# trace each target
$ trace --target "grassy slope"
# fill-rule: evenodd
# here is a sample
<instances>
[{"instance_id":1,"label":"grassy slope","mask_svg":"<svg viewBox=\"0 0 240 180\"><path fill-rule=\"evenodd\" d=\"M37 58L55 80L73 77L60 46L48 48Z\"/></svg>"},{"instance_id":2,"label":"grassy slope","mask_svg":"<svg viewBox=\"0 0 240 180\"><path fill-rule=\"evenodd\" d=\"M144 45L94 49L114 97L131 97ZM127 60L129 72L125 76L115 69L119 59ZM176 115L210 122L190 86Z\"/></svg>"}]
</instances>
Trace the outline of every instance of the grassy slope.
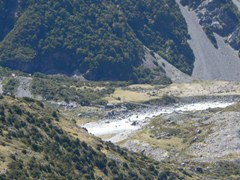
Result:
<instances>
[{"instance_id":1,"label":"grassy slope","mask_svg":"<svg viewBox=\"0 0 240 180\"><path fill-rule=\"evenodd\" d=\"M116 146L110 143L102 141L91 136L81 129L76 128L73 122L66 119L59 113L47 107L40 102L28 98L22 99L17 99L9 97L1 97L0 104L0 157L1 167L0 179L12 179L16 178L21 179L38 179L43 178L68 179L77 179L81 178L86 179L102 178L115 179L146 179L174 177L175 178L184 177L181 171L168 164L159 164L141 155L131 153Z\"/></svg>"}]
</instances>

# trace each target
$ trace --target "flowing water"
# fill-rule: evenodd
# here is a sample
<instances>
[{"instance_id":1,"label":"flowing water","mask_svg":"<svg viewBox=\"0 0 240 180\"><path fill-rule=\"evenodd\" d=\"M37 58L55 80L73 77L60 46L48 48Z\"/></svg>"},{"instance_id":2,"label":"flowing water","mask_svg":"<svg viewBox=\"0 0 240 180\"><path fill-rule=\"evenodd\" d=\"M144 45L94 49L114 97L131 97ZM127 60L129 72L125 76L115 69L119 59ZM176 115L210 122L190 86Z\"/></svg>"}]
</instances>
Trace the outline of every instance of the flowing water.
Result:
<instances>
[{"instance_id":1,"label":"flowing water","mask_svg":"<svg viewBox=\"0 0 240 180\"><path fill-rule=\"evenodd\" d=\"M156 107L135 111L131 113L127 113L120 115L118 115L109 119L103 119L96 122L91 122L86 124L82 126L88 130L88 132L100 137L108 135L112 137L111 138L107 138L104 140L108 140L113 142L117 142L121 141L125 139L132 133L138 130L143 126L150 122L153 118L159 115L163 114L176 112L178 113L190 111L194 111L205 110L211 108L223 108L231 105L235 103L233 102L216 102L211 101L207 102L201 102L185 104L168 106L169 107Z\"/></svg>"}]
</instances>

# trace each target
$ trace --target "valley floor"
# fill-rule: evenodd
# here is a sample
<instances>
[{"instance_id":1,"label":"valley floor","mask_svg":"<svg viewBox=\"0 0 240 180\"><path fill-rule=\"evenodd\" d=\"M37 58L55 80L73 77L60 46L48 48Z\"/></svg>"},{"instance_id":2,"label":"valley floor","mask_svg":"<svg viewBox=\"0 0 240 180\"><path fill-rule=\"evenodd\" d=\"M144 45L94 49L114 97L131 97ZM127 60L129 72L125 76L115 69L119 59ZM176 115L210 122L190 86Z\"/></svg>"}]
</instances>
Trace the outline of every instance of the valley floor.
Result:
<instances>
[{"instance_id":1,"label":"valley floor","mask_svg":"<svg viewBox=\"0 0 240 180\"><path fill-rule=\"evenodd\" d=\"M216 174L221 166L226 166L226 174L231 173L232 177L240 177L236 168L231 169L231 167L235 167L240 158L239 130L240 106L238 102L240 95L240 83L236 82L220 81L194 81L191 83L174 83L168 86L158 85L146 85L137 84L133 85L123 84L102 84L91 82L81 82L69 80L58 81L58 78L50 77L52 78L37 77L38 81L47 82L48 88L44 89L34 86L36 82L36 77L15 76L10 78L4 78L0 83L0 89L5 94L10 94L20 97L37 97L41 99L50 106L57 109L66 117L76 123L74 127L66 121L58 123L61 127L74 137L82 137L82 131L81 127L88 129L89 133L93 133L101 138L115 143L132 151L141 153L160 162L170 162L180 164L188 172L203 173L204 177L214 178L219 176ZM77 91L83 92L87 92L86 97L91 96L97 93L102 93L97 98L101 98L101 101L95 101L87 105L72 101L64 102L60 95L66 91L54 91L58 86L74 94L67 94L69 98L78 98ZM14 85L10 79L17 80ZM61 84L53 85L61 81Z\"/></svg>"}]
</instances>

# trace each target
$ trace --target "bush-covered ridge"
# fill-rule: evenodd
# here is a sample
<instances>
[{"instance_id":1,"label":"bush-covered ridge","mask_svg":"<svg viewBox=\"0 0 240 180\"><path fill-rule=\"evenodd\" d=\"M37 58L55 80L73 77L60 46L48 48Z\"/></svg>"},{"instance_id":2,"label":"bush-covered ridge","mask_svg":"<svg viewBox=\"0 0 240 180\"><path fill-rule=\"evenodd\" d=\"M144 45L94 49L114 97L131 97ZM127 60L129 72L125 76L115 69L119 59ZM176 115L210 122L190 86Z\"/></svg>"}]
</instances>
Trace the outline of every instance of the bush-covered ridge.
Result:
<instances>
[{"instance_id":1,"label":"bush-covered ridge","mask_svg":"<svg viewBox=\"0 0 240 180\"><path fill-rule=\"evenodd\" d=\"M0 59L3 65L29 72L39 71L49 73L72 73L77 71L84 74L89 79L109 79L126 80L133 79L133 73L137 74L144 55L143 45L145 45L161 54L170 62L183 71L190 74L193 68L194 56L187 42L188 37L186 24L175 1L170 0L158 1L141 1L133 2L129 0L119 1L111 0L95 1L87 0L81 1L67 0L53 1L55 0L29 1L19 1L13 29L8 33L0 44ZM0 4L5 2L7 0L0 0Z\"/></svg>"},{"instance_id":2,"label":"bush-covered ridge","mask_svg":"<svg viewBox=\"0 0 240 180\"><path fill-rule=\"evenodd\" d=\"M84 139L74 138L68 134L58 126L57 122L64 121L63 116L58 112L50 109L40 102L28 98L20 99L16 99L9 97L1 97L0 104L0 161L2 165L7 164L6 168L3 172L1 168L0 179L56 179L100 179L104 178L113 179L137 179L170 178L179 178L183 174L177 170L172 171L166 168L171 166L161 165L143 156L137 154L133 154L110 143L100 141L95 139L96 145L92 146L85 142ZM180 176L175 173L176 171Z\"/></svg>"}]
</instances>

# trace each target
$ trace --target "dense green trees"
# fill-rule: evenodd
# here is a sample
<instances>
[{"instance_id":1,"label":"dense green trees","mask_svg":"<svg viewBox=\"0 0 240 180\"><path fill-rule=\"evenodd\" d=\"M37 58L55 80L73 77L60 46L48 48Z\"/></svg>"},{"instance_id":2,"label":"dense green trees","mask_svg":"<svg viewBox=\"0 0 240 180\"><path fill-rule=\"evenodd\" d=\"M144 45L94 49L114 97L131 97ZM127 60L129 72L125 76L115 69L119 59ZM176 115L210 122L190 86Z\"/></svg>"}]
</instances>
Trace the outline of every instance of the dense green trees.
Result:
<instances>
[{"instance_id":1,"label":"dense green trees","mask_svg":"<svg viewBox=\"0 0 240 180\"><path fill-rule=\"evenodd\" d=\"M122 1L110 0L96 1L86 0L82 1L70 0L58 0L60 1L48 0L39 1L33 0L19 1L19 6L16 12L18 15L15 19L16 23L12 29L0 44L0 58L1 64L12 68L19 69L29 72L37 72L55 73L57 72L70 74L77 70L88 78L96 80L100 79L127 80L133 79L133 70L141 65L144 54L143 45L144 45L154 50L166 58L169 62L173 64L183 71L190 74L192 70L194 59L193 54L187 42L188 37L186 24L175 1L171 0L157 1L158 0L136 1L126 0ZM6 0L0 0L0 4L6 2Z\"/></svg>"},{"instance_id":2,"label":"dense green trees","mask_svg":"<svg viewBox=\"0 0 240 180\"><path fill-rule=\"evenodd\" d=\"M0 42L4 37L9 31L10 31L14 24L15 20L15 16L14 11L16 8L17 4L17 0L13 0L9 1L5 0L0 0Z\"/></svg>"},{"instance_id":3,"label":"dense green trees","mask_svg":"<svg viewBox=\"0 0 240 180\"><path fill-rule=\"evenodd\" d=\"M105 105L107 104L107 101L103 98L114 92L116 85L115 86L104 82L100 82L96 84L95 85L90 82L81 82L81 80L70 78L64 76L56 77L52 77L46 76L36 73L33 78L33 80L31 84L31 90L34 95L39 95L45 99L47 100L62 101L69 102L73 101L78 103L82 105L88 105L92 104ZM100 87L99 89L96 87Z\"/></svg>"},{"instance_id":4,"label":"dense green trees","mask_svg":"<svg viewBox=\"0 0 240 180\"><path fill-rule=\"evenodd\" d=\"M153 0L143 0L135 1L127 0L118 2L117 0L112 0L116 3L119 3L122 10L126 14L127 20L137 37L144 45L157 52L168 60L172 64L184 72L191 74L194 60L194 56L192 51L187 42L188 38L189 38L188 34L187 25L180 11L178 6L175 1L171 0L165 0L161 1Z\"/></svg>"}]
</instances>

